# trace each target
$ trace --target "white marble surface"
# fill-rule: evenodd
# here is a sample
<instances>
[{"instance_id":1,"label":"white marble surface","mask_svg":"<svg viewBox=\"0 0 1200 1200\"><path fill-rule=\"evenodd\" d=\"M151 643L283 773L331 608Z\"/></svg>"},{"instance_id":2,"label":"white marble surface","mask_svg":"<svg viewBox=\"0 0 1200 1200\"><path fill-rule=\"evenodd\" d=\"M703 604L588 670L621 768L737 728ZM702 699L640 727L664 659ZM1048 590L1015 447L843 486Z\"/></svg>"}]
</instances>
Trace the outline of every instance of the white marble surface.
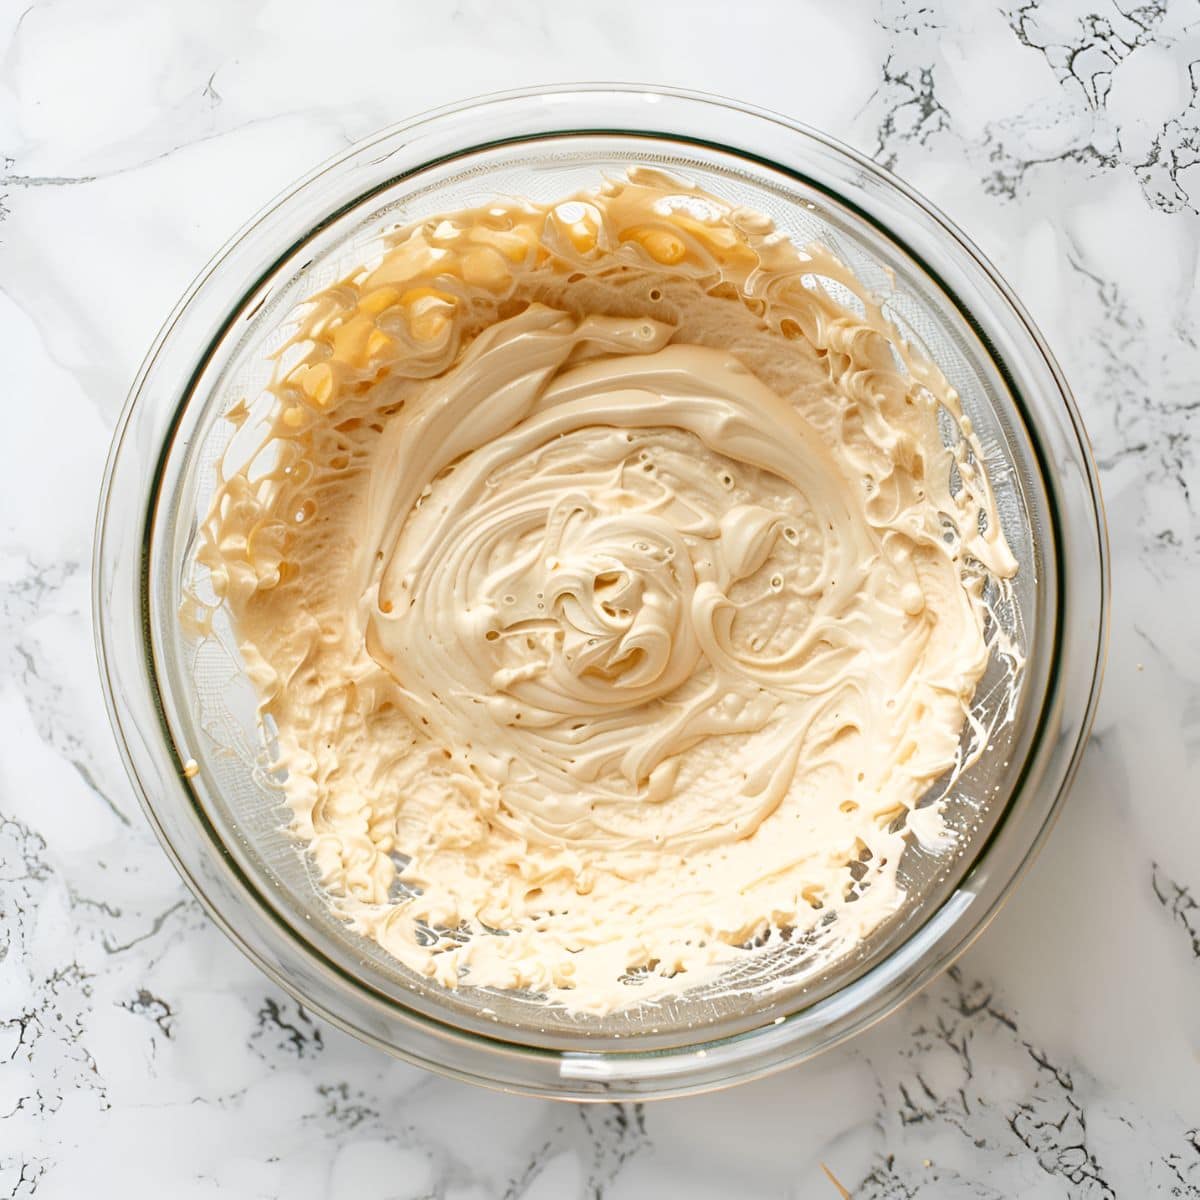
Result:
<instances>
[{"instance_id":1,"label":"white marble surface","mask_svg":"<svg viewBox=\"0 0 1200 1200\"><path fill-rule=\"evenodd\" d=\"M1019 6L960 0L558 4L387 0L172 0L1 0L0 10L0 762L0 1197L523 1197L837 1197L824 1163L856 1198L1200 1196L1200 361L1197 256L1200 215L1200 4L1190 0L1030 0ZM1062 821L1020 892L952 974L862 1038L805 1066L722 1095L643 1106L574 1107L489 1094L386 1059L312 1018L276 990L211 926L156 846L115 756L93 663L87 585L94 505L110 431L140 358L163 316L201 264L245 218L298 174L362 134L432 104L503 86L588 78L638 79L720 91L793 114L869 152L933 198L979 242L1021 293L1071 377L1102 465L1114 549L1114 621L1107 685L1095 734Z\"/></svg>"}]
</instances>

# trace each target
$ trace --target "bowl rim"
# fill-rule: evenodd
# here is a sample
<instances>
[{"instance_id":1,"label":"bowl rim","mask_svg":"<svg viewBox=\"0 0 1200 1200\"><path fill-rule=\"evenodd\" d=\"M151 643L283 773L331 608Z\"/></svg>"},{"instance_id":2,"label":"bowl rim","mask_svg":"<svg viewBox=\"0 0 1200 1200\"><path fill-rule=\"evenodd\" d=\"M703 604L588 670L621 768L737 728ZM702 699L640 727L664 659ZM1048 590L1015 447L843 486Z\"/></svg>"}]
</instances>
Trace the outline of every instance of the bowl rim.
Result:
<instances>
[{"instance_id":1,"label":"bowl rim","mask_svg":"<svg viewBox=\"0 0 1200 1200\"><path fill-rule=\"evenodd\" d=\"M818 131L767 110L698 92L625 83L597 83L506 91L446 105L379 131L328 160L276 197L238 231L206 266L166 320L142 364L116 426L99 498L92 583L93 617L99 668L107 709L123 762L156 835L184 880L227 936L286 992L347 1032L425 1067L486 1085L576 1100L681 1094L755 1077L810 1056L864 1029L907 1000L953 962L994 917L1046 840L1077 767L1097 705L1107 638L1110 583L1107 538L1098 474L1077 407L1046 343L995 268L936 207L869 159ZM174 799L191 805L223 870L235 878L234 892L282 931L303 958L321 952L295 935L240 867L193 798L158 693L145 606L149 591L150 530L157 506L163 462L208 354L195 361L191 381L174 395L152 478L141 483L143 525L133 539L117 522L112 493L134 470L130 434L138 415L145 413L160 356L186 313L237 249L256 235L268 241L274 234L263 227L298 203L316 181L385 145L404 142L406 135L513 104L552 109L554 101L581 101L586 112L664 98L701 116L718 110L741 121L769 122L823 149L864 174L875 185L898 195L955 247L1015 319L1060 400L1083 470L1079 483L1094 515L1094 565L1097 588L1094 658L1079 665L1088 696L1053 770L1052 791L1012 870L998 886L971 891L971 879L986 860L1043 742L1036 732L1004 812L944 903L887 955L835 994L800 1008L778 1023L665 1050L562 1051L468 1031L386 998L404 1026L424 1026L431 1036L421 1047L381 1037L307 993L290 972L286 954L265 952L260 938L249 938L206 888L171 836L157 808L170 802L154 795L155 752L172 755L177 784ZM416 162L326 213L325 225L397 182L445 161L499 145L571 135L649 136L719 150L764 165L825 193L906 251L950 298L981 341L1020 405L1007 366L971 313L924 257L850 196L821 184L794 163L764 157L736 145L667 130L596 125L566 128L550 120L533 132L455 146L448 156ZM136 635L145 659L139 667L128 659L129 637L110 621L116 582L129 586L133 569L141 598ZM272 240L276 258L231 307L208 347L210 353L270 271L324 226L315 224L283 250ZM161 725L157 742L144 740L130 702L130 688L149 699ZM1063 625L1066 588L1076 586L1062 569L1057 506L1049 496L1058 563L1057 628ZM820 1019L829 1005L852 990L863 995L858 1004L826 1025ZM1062 681L1053 672L1038 720L1062 706ZM437 1050L486 1047L484 1058L463 1067ZM1032 436L1033 449L1045 477L1054 479L1038 436ZM525 1072L519 1063L538 1060L558 1070ZM362 992L365 986L328 961L324 964ZM487 1057L509 1059L504 1071L487 1069ZM1021 409L1031 435L1039 429Z\"/></svg>"}]
</instances>

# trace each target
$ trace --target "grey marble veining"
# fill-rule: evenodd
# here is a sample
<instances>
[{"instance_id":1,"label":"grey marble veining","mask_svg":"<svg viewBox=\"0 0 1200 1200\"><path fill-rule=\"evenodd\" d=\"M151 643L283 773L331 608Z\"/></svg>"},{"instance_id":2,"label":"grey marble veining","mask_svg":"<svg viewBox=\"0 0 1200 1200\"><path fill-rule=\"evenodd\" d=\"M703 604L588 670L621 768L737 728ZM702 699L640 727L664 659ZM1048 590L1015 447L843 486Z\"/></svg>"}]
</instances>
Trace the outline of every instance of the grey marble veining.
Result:
<instances>
[{"instance_id":1,"label":"grey marble veining","mask_svg":"<svg viewBox=\"0 0 1200 1200\"><path fill-rule=\"evenodd\" d=\"M126 0L20 0L0 5L0 332L4 385L0 481L0 1196L349 1197L837 1197L835 1179L858 1200L957 1197L1200 1197L1200 309L1200 3L1099 0L745 3L683 3L583 5L269 0L134 5ZM1070 801L1048 847L1001 916L949 974L865 1036L808 1064L730 1093L651 1105L567 1106L494 1095L390 1061L323 1024L268 984L207 921L155 844L113 750L93 662L87 586L94 505L111 428L143 351L188 280L242 221L299 173L374 128L442 101L512 84L600 78L638 79L719 91L790 113L858 146L927 194L979 243L1023 297L1071 379L1102 467L1113 549L1114 615L1108 675L1098 723Z\"/></svg>"}]
</instances>

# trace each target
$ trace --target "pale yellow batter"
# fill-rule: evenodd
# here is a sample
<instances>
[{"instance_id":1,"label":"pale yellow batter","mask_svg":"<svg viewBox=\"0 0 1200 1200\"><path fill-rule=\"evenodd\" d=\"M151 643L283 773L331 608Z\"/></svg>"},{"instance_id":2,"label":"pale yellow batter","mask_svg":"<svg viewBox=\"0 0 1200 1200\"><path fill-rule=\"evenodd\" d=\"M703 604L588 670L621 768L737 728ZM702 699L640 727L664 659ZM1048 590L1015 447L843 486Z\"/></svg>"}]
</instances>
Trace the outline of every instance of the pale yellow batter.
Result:
<instances>
[{"instance_id":1,"label":"pale yellow batter","mask_svg":"<svg viewBox=\"0 0 1200 1200\"><path fill-rule=\"evenodd\" d=\"M515 200L418 224L397 234L380 259L312 299L280 361L261 450L222 479L198 555L233 618L244 659L277 730L289 802L338 912L408 966L443 983L531 989L579 1011L607 1012L694 985L764 944L817 930L831 955L845 950L903 902L894 871L910 832L903 819L933 783L983 747L964 727L990 652L982 586L1015 573L970 426L944 377L903 342L856 279L823 249L798 250L758 215L732 209L674 179L642 169L598 192L542 208Z\"/></svg>"}]
</instances>

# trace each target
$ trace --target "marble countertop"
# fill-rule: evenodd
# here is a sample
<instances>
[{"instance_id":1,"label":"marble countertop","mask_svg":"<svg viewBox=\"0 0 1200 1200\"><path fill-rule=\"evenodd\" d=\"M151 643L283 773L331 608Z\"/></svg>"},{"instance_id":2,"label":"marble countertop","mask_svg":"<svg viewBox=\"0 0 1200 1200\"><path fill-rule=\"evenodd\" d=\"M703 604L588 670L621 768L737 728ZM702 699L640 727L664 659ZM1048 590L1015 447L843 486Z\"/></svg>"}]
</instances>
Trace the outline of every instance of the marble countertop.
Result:
<instances>
[{"instance_id":1,"label":"marble countertop","mask_svg":"<svg viewBox=\"0 0 1200 1200\"><path fill-rule=\"evenodd\" d=\"M0 358L4 380L0 491L0 1197L120 1196L345 1198L816 1197L898 1200L914 1197L1200 1197L1200 294L1200 5L1195 0L851 1L569 5L283 0L134 4L127 0L7 0L0 7ZM95 502L111 429L151 336L196 271L242 221L302 171L373 129L440 102L519 83L626 78L720 91L797 116L860 148L925 192L977 241L1021 294L1071 379L1102 467L1114 556L1114 621L1104 702L1072 796L1047 848L1006 909L951 973L866 1035L803 1066L723 1094L644 1105L571 1106L492 1094L389 1060L322 1023L268 983L210 923L160 852L115 755L93 662L88 579Z\"/></svg>"}]
</instances>

